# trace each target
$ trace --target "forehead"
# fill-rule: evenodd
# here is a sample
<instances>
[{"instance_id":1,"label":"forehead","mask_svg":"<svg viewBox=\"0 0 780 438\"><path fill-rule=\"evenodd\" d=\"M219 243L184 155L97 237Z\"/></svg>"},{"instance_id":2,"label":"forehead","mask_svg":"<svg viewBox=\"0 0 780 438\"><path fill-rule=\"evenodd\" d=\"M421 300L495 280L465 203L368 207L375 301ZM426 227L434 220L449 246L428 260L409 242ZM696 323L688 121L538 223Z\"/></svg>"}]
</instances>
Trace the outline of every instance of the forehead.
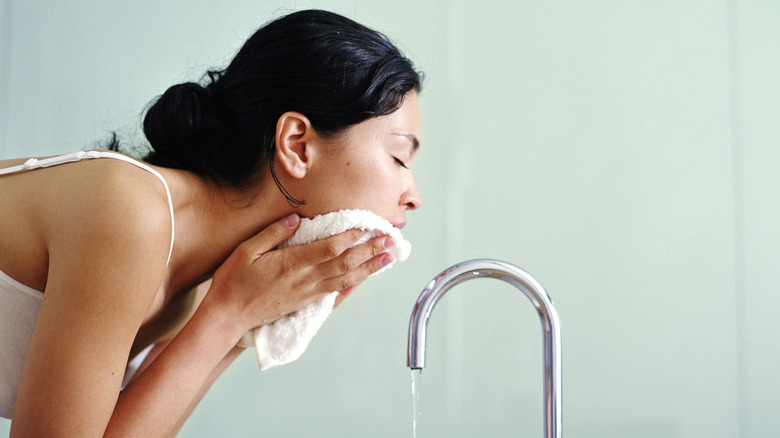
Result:
<instances>
[{"instance_id":1,"label":"forehead","mask_svg":"<svg viewBox=\"0 0 780 438\"><path fill-rule=\"evenodd\" d=\"M396 112L390 115L396 114L403 124L407 124L406 128L410 131L407 133L415 135L419 139L421 134L420 130L421 118L419 103L417 93L415 92L410 92L405 97L401 107Z\"/></svg>"},{"instance_id":2,"label":"forehead","mask_svg":"<svg viewBox=\"0 0 780 438\"><path fill-rule=\"evenodd\" d=\"M389 133L411 139L420 139L421 133L421 120L419 104L416 92L410 92L405 97L400 108L393 113L367 120L366 122L372 122L373 128Z\"/></svg>"},{"instance_id":3,"label":"forehead","mask_svg":"<svg viewBox=\"0 0 780 438\"><path fill-rule=\"evenodd\" d=\"M408 141L412 147L417 148L421 137L420 110L416 94L411 91L405 98L398 110L389 114L371 118L347 128L339 137L342 141L362 143L369 141L378 141L382 143L389 139L394 140Z\"/></svg>"}]
</instances>

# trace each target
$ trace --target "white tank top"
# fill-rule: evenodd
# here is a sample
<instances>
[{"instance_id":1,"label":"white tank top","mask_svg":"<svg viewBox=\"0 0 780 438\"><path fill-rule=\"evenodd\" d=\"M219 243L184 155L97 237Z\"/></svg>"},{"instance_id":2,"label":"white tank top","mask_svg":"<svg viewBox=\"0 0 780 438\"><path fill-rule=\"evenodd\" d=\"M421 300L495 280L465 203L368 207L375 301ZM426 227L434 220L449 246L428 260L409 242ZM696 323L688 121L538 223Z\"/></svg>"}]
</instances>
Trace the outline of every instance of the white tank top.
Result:
<instances>
[{"instance_id":1,"label":"white tank top","mask_svg":"<svg viewBox=\"0 0 780 438\"><path fill-rule=\"evenodd\" d=\"M40 309L44 293L19 282L0 270L0 417L11 418L21 376L32 335ZM141 162L115 152L97 151L84 151L45 159L31 159L21 165L0 169L0 175L33 170L87 159L106 158L121 160L148 171L160 179L165 188L171 216L171 244L168 257L169 262L174 242L174 225L173 208L170 191L167 182L159 172ZM128 365L122 387L125 387L151 348L147 348L132 360Z\"/></svg>"}]
</instances>

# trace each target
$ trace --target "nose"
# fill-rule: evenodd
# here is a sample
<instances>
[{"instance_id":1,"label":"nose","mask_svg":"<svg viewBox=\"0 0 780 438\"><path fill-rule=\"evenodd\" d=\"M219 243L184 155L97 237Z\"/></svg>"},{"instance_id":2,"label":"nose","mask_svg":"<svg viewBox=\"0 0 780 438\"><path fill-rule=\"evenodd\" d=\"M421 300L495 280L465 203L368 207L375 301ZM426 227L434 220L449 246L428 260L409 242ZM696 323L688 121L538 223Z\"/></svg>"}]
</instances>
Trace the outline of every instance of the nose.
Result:
<instances>
[{"instance_id":1,"label":"nose","mask_svg":"<svg viewBox=\"0 0 780 438\"><path fill-rule=\"evenodd\" d=\"M408 210L414 210L420 208L422 205L422 199L413 177L412 176L410 186L402 194L400 203Z\"/></svg>"}]
</instances>

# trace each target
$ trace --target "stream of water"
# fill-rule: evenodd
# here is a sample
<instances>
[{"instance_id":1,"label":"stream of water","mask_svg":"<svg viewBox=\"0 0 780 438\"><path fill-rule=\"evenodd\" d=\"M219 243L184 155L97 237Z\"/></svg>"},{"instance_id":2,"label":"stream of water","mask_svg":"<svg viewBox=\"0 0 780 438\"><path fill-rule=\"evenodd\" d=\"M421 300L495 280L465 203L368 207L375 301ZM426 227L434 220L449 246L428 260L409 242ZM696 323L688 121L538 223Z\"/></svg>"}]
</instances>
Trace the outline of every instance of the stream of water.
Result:
<instances>
[{"instance_id":1,"label":"stream of water","mask_svg":"<svg viewBox=\"0 0 780 438\"><path fill-rule=\"evenodd\" d=\"M412 389L413 405L413 438L417 438L417 431L420 415L421 417L420 402L420 397L421 375L422 369L412 369L411 372Z\"/></svg>"}]
</instances>

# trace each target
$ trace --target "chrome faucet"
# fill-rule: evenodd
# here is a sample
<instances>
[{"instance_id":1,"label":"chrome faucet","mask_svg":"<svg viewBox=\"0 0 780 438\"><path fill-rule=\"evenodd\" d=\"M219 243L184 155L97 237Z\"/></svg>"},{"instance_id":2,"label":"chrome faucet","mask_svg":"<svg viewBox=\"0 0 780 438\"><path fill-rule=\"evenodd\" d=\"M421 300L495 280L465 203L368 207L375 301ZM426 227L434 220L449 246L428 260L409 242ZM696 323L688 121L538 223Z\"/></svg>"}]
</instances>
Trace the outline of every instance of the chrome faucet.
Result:
<instances>
[{"instance_id":1,"label":"chrome faucet","mask_svg":"<svg viewBox=\"0 0 780 438\"><path fill-rule=\"evenodd\" d=\"M407 366L412 369L422 369L425 365L425 351L427 322L436 303L448 290L458 284L471 279L484 277L500 279L520 289L531 300L539 314L542 325L544 341L544 401L545 421L544 430L546 438L561 438L561 355L560 324L556 309L547 293L538 281L520 268L502 261L490 259L476 259L454 265L437 275L425 288L420 295L413 309L409 325Z\"/></svg>"}]
</instances>

